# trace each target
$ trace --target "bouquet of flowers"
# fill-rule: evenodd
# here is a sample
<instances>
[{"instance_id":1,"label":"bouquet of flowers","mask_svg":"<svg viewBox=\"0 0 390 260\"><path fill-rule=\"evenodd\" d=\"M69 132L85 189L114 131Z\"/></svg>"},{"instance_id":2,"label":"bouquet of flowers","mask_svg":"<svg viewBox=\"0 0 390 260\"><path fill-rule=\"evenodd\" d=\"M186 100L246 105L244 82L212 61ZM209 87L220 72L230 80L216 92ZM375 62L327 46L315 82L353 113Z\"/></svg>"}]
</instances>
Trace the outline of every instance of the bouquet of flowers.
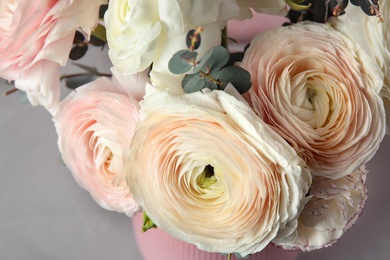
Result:
<instances>
[{"instance_id":1,"label":"bouquet of flowers","mask_svg":"<svg viewBox=\"0 0 390 260\"><path fill-rule=\"evenodd\" d=\"M332 245L357 221L367 199L365 164L373 157L386 133L386 113L390 99L390 32L387 28L390 7L387 1L361 0L212 0L68 0L10 1L0 0L0 77L13 82L16 89L25 92L31 104L45 107L53 117L58 136L58 146L64 162L76 180L102 208L124 213L130 217L141 211L144 215L143 231L158 227L179 239L195 245L201 250L245 257L261 251L271 243L284 249L308 251ZM230 53L227 21L235 19L249 19L256 12L289 17L289 21L284 26L259 34L240 52ZM87 74L60 76L60 67L83 56L91 45L108 46L113 75L103 75L91 67L79 65ZM60 95L61 80L75 90L61 101Z\"/></svg>"}]
</instances>

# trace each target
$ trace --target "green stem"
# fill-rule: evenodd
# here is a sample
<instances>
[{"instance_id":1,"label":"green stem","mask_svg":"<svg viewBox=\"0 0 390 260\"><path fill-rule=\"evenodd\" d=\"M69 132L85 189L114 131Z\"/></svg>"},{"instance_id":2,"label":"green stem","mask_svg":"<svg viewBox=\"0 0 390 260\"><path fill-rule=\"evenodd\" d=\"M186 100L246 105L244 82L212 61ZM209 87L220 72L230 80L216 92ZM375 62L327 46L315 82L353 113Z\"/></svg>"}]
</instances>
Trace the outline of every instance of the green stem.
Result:
<instances>
[{"instance_id":1,"label":"green stem","mask_svg":"<svg viewBox=\"0 0 390 260\"><path fill-rule=\"evenodd\" d=\"M227 256L227 260L231 260L232 258L231 259L232 255L230 252Z\"/></svg>"},{"instance_id":2,"label":"green stem","mask_svg":"<svg viewBox=\"0 0 390 260\"><path fill-rule=\"evenodd\" d=\"M209 74L204 72L200 70L199 69L199 73L205 78L206 78L212 82L218 85L218 86L222 83L217 79L216 79Z\"/></svg>"}]
</instances>

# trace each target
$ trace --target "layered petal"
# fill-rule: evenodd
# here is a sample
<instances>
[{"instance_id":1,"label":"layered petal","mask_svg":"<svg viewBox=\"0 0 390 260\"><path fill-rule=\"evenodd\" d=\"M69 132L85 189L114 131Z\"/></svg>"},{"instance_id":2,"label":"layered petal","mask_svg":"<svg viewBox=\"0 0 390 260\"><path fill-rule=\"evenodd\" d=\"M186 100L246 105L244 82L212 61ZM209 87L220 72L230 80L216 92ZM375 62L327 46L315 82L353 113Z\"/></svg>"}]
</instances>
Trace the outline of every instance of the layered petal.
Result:
<instances>
[{"instance_id":1,"label":"layered petal","mask_svg":"<svg viewBox=\"0 0 390 260\"><path fill-rule=\"evenodd\" d=\"M16 87L27 92L30 102L34 105L42 105L54 115L59 104L59 79L58 74L46 75L53 71L57 72L60 65L64 66L67 61L76 29L82 28L88 35L97 22L99 6L108 2L104 0L95 1L81 0L70 1L64 0L45 0L33 1L22 0L18 1L2 1L2 8L0 12L0 76L8 80L15 80ZM29 82L31 77L35 78L34 82ZM43 79L42 75L48 78ZM50 71L47 70L50 65ZM36 81L41 78L40 82Z\"/></svg>"},{"instance_id":2,"label":"layered petal","mask_svg":"<svg viewBox=\"0 0 390 260\"><path fill-rule=\"evenodd\" d=\"M314 175L335 179L346 176L370 160L377 150L385 132L385 115L382 101L377 93L378 75L378 70L364 64L358 56L359 46L341 33L334 30L331 26L312 23L302 23L295 25L276 29L260 35L253 40L250 47L246 53L241 66L251 73L252 87L246 96L247 100L258 114L290 143L306 162Z\"/></svg>"},{"instance_id":3,"label":"layered petal","mask_svg":"<svg viewBox=\"0 0 390 260\"><path fill-rule=\"evenodd\" d=\"M243 256L260 251L277 236L281 239L292 234L298 225L297 218L307 200L305 196L310 185L311 177L303 162L289 145L275 132L253 113L249 106L222 91L208 91L182 95L175 95L149 88L145 100L141 102L141 119L137 125L127 163L127 181L136 199L156 225L177 238L196 245L201 249L206 251L226 253L236 252Z\"/></svg>"},{"instance_id":4,"label":"layered petal","mask_svg":"<svg viewBox=\"0 0 390 260\"><path fill-rule=\"evenodd\" d=\"M123 155L129 150L136 123L139 119L139 105L137 100L129 94L127 87L116 85L119 81L112 82L106 78L99 78L93 82L78 88L67 97L61 104L59 111L53 119L58 133L58 144L63 160L81 187L87 190L99 205L106 209L126 213L129 217L141 209L134 199L125 180L126 173L123 162ZM138 84L137 76L133 76L132 84Z\"/></svg>"}]
</instances>

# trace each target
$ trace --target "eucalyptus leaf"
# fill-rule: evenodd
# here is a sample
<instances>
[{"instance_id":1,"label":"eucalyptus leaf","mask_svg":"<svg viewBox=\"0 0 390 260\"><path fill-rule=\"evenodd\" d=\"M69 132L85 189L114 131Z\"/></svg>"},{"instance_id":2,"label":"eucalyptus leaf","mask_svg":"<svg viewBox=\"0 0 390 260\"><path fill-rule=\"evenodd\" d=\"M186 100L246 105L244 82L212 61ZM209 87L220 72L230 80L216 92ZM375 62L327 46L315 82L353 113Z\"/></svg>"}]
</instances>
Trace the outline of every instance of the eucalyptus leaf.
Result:
<instances>
[{"instance_id":1,"label":"eucalyptus leaf","mask_svg":"<svg viewBox=\"0 0 390 260\"><path fill-rule=\"evenodd\" d=\"M175 74L183 74L187 72L192 69L193 65L190 61L184 58L182 58L182 55L186 56L191 51L187 50L180 50L173 55L168 64L169 71Z\"/></svg>"},{"instance_id":2,"label":"eucalyptus leaf","mask_svg":"<svg viewBox=\"0 0 390 260\"><path fill-rule=\"evenodd\" d=\"M198 54L198 53L194 51L186 50L186 52L183 52L180 56L180 58L188 60L193 59L195 60Z\"/></svg>"},{"instance_id":3,"label":"eucalyptus leaf","mask_svg":"<svg viewBox=\"0 0 390 260\"><path fill-rule=\"evenodd\" d=\"M76 31L73 42L74 44L81 43L85 41L85 37L84 34L79 31Z\"/></svg>"},{"instance_id":4,"label":"eucalyptus leaf","mask_svg":"<svg viewBox=\"0 0 390 260\"><path fill-rule=\"evenodd\" d=\"M96 75L100 74L96 67L90 67L90 66L79 63L71 63L74 65L92 74Z\"/></svg>"},{"instance_id":5,"label":"eucalyptus leaf","mask_svg":"<svg viewBox=\"0 0 390 260\"><path fill-rule=\"evenodd\" d=\"M94 76L92 75L78 75L80 76L76 76L70 77L65 79L65 86L71 89L75 89L90 82L94 80Z\"/></svg>"},{"instance_id":6,"label":"eucalyptus leaf","mask_svg":"<svg viewBox=\"0 0 390 260\"><path fill-rule=\"evenodd\" d=\"M220 87L220 89L224 89L228 84L229 82L232 83L239 93L242 94L246 92L250 89L251 86L250 75L247 71L240 67L234 66L230 66L232 67L227 67L221 70L219 74L219 79L222 83Z\"/></svg>"},{"instance_id":7,"label":"eucalyptus leaf","mask_svg":"<svg viewBox=\"0 0 390 260\"><path fill-rule=\"evenodd\" d=\"M69 57L72 60L77 60L82 58L86 53L88 49L88 46L86 44L82 44L80 45L76 45L72 48L70 52Z\"/></svg>"},{"instance_id":8,"label":"eucalyptus leaf","mask_svg":"<svg viewBox=\"0 0 390 260\"><path fill-rule=\"evenodd\" d=\"M227 49L221 46L214 46L213 48L209 49L199 62L198 66L196 67L194 71L196 72L201 70L202 71L206 73L210 72L212 73L218 71L223 67L226 65L229 60L230 55Z\"/></svg>"},{"instance_id":9,"label":"eucalyptus leaf","mask_svg":"<svg viewBox=\"0 0 390 260\"><path fill-rule=\"evenodd\" d=\"M189 49L191 49L192 48L194 50L199 48L201 43L201 36L198 30L193 29L189 31L186 36L186 44Z\"/></svg>"},{"instance_id":10,"label":"eucalyptus leaf","mask_svg":"<svg viewBox=\"0 0 390 260\"><path fill-rule=\"evenodd\" d=\"M361 8L364 12L366 14L370 16L372 16L376 15L376 14L374 10L374 6L378 7L378 0L360 0L359 3Z\"/></svg>"},{"instance_id":11,"label":"eucalyptus leaf","mask_svg":"<svg viewBox=\"0 0 390 260\"><path fill-rule=\"evenodd\" d=\"M205 88L208 88L212 90L216 89L219 87L217 85L202 77L200 74L196 73L197 74L186 75L183 80L182 82L182 86L185 93L191 93L199 91Z\"/></svg>"}]
</instances>

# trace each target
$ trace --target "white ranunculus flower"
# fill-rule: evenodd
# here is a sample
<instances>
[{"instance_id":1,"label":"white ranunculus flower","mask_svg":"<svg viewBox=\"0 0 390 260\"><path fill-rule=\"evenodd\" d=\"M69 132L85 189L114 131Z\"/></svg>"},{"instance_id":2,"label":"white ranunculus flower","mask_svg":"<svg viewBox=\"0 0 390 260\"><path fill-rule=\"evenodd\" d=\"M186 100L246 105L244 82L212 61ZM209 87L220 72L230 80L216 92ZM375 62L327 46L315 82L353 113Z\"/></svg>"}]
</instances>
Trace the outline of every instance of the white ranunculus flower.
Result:
<instances>
[{"instance_id":1,"label":"white ranunculus flower","mask_svg":"<svg viewBox=\"0 0 390 260\"><path fill-rule=\"evenodd\" d=\"M336 29L346 34L359 44L364 51L366 53L373 59L374 59L381 69L383 73L383 86L380 90L380 94L383 98L387 114L390 114L390 30L388 26L390 23L390 1L383 0L385 1L379 1L380 12L384 21L380 22L377 16L369 16L364 13L359 6L349 5L346 10L346 14L333 21ZM390 134L390 120L387 118L387 134Z\"/></svg>"},{"instance_id":2,"label":"white ranunculus flower","mask_svg":"<svg viewBox=\"0 0 390 260\"><path fill-rule=\"evenodd\" d=\"M221 91L211 91L199 92L183 95L172 95L150 87L141 106L141 118L137 125L127 163L127 181L136 199L144 209L155 224L177 238L196 245L204 251L227 253L235 252L244 256L260 251L274 239L282 240L295 232L298 223L297 218L304 205L310 199L306 197L311 181L311 177L303 162L289 144L259 118L248 105Z\"/></svg>"},{"instance_id":3,"label":"white ranunculus flower","mask_svg":"<svg viewBox=\"0 0 390 260\"><path fill-rule=\"evenodd\" d=\"M145 70L153 62L158 61L163 50L165 51L167 47L165 46L167 41L178 36L184 35L190 30L198 26L206 26L213 23L218 23L221 30L228 19L236 18L239 12L239 8L235 0L153 0L111 0L105 16L110 59L121 74L130 74Z\"/></svg>"},{"instance_id":4,"label":"white ranunculus flower","mask_svg":"<svg viewBox=\"0 0 390 260\"><path fill-rule=\"evenodd\" d=\"M291 237L291 242L287 238L283 241L273 241L278 245L286 249L300 249L304 251L309 251L329 246L336 242L356 221L360 215L364 207L367 197L367 192L365 184L366 176L367 172L363 166L353 172L353 173L339 179L334 180L322 177L314 177L312 185L310 189L311 200L306 204L299 218L299 224L297 230Z\"/></svg>"}]
</instances>

